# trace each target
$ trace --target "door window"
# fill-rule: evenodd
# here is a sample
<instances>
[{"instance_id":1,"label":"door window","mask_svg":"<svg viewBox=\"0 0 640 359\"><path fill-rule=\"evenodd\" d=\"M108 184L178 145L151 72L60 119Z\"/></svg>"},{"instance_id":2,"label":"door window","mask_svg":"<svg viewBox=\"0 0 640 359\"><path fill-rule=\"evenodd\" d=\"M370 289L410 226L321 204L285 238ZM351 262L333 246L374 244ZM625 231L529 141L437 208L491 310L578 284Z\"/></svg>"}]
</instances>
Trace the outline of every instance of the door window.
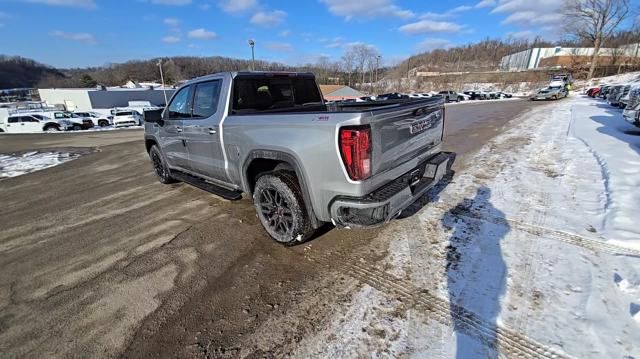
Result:
<instances>
[{"instance_id":1,"label":"door window","mask_svg":"<svg viewBox=\"0 0 640 359\"><path fill-rule=\"evenodd\" d=\"M17 123L19 122L19 118L17 117L9 117L8 119L8 123Z\"/></svg>"},{"instance_id":2,"label":"door window","mask_svg":"<svg viewBox=\"0 0 640 359\"><path fill-rule=\"evenodd\" d=\"M168 108L168 118L171 119L183 118L187 118L191 117L190 112L190 99L189 95L191 86L187 86L179 91L175 96L172 101Z\"/></svg>"},{"instance_id":3,"label":"door window","mask_svg":"<svg viewBox=\"0 0 640 359\"><path fill-rule=\"evenodd\" d=\"M214 114L217 110L221 84L220 80L199 83L195 86L193 102L193 110L192 114L194 119L198 119L207 118Z\"/></svg>"}]
</instances>

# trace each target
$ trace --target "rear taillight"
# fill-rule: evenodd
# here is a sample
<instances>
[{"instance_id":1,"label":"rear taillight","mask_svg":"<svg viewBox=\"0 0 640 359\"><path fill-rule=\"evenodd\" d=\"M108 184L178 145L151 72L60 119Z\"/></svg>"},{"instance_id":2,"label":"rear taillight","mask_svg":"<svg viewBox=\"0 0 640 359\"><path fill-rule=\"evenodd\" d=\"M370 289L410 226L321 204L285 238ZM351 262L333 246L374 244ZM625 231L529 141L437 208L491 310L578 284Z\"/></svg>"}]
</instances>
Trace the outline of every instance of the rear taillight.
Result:
<instances>
[{"instance_id":1,"label":"rear taillight","mask_svg":"<svg viewBox=\"0 0 640 359\"><path fill-rule=\"evenodd\" d=\"M350 178L356 181L363 180L371 176L371 150L372 146L371 139L371 130L369 126L360 126L356 127L345 127L340 129L339 134L339 145L342 158L347 171Z\"/></svg>"}]
</instances>

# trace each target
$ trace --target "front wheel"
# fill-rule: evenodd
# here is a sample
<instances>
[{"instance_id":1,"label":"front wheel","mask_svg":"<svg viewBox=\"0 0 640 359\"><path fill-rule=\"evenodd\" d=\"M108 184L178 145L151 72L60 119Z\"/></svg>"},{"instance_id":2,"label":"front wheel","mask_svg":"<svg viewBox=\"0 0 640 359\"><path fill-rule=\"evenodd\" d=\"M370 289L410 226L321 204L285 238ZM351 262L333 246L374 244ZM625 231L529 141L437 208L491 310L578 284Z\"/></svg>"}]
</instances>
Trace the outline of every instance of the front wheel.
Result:
<instances>
[{"instance_id":1,"label":"front wheel","mask_svg":"<svg viewBox=\"0 0 640 359\"><path fill-rule=\"evenodd\" d=\"M166 164L162 155L157 145L153 145L149 152L150 159L151 159L154 171L160 182L164 184L169 184L177 182L171 177L171 173L169 168Z\"/></svg>"},{"instance_id":2,"label":"front wheel","mask_svg":"<svg viewBox=\"0 0 640 359\"><path fill-rule=\"evenodd\" d=\"M51 125L44 128L45 133L46 132L56 132L60 131L60 128L56 126Z\"/></svg>"},{"instance_id":3,"label":"front wheel","mask_svg":"<svg viewBox=\"0 0 640 359\"><path fill-rule=\"evenodd\" d=\"M100 127L105 127L109 125L109 122L105 120L101 120L97 122Z\"/></svg>"},{"instance_id":4,"label":"front wheel","mask_svg":"<svg viewBox=\"0 0 640 359\"><path fill-rule=\"evenodd\" d=\"M271 237L278 242L286 245L290 245L302 242L310 237L314 233L302 196L302 192L295 176L289 172L282 171L265 174L258 178L254 191L254 204L259 218L264 228Z\"/></svg>"}]
</instances>

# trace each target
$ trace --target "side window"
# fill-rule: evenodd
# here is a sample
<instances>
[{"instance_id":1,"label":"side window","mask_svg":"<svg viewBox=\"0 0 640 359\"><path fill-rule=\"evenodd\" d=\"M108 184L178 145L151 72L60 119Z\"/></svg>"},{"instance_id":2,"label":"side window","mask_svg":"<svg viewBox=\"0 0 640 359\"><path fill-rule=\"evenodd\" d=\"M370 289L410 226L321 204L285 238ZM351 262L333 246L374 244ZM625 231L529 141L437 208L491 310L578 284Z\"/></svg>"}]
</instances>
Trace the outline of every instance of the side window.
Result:
<instances>
[{"instance_id":1,"label":"side window","mask_svg":"<svg viewBox=\"0 0 640 359\"><path fill-rule=\"evenodd\" d=\"M17 123L19 122L19 118L17 117L9 117L8 119L8 123Z\"/></svg>"},{"instance_id":2,"label":"side window","mask_svg":"<svg viewBox=\"0 0 640 359\"><path fill-rule=\"evenodd\" d=\"M190 99L189 95L191 86L187 86L179 91L173 99L168 108L168 118L171 119L190 117Z\"/></svg>"},{"instance_id":3,"label":"side window","mask_svg":"<svg viewBox=\"0 0 640 359\"><path fill-rule=\"evenodd\" d=\"M62 119L66 117L62 114L63 113L58 112L57 111L54 115L55 118L58 119Z\"/></svg>"},{"instance_id":4,"label":"side window","mask_svg":"<svg viewBox=\"0 0 640 359\"><path fill-rule=\"evenodd\" d=\"M195 87L193 101L193 118L200 119L209 117L215 113L217 109L219 99L221 83L220 80L198 83Z\"/></svg>"}]
</instances>

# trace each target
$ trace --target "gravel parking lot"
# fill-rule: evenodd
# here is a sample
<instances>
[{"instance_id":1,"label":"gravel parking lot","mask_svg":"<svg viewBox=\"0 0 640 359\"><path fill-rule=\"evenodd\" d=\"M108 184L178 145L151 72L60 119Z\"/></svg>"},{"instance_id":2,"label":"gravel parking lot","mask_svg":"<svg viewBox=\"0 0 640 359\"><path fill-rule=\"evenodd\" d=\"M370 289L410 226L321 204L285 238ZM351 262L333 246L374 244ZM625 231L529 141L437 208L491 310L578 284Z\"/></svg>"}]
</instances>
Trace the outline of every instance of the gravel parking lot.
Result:
<instances>
[{"instance_id":1,"label":"gravel parking lot","mask_svg":"<svg viewBox=\"0 0 640 359\"><path fill-rule=\"evenodd\" d=\"M83 133L16 135L0 135L0 153L54 150L83 151L79 158L26 175L0 180L0 351L3 357L92 357L187 356L230 357L245 355L258 357L291 353L300 341L318 331L342 300L348 300L351 291L369 280L366 275L347 276L322 263L368 262L374 265L384 254L393 238L379 238L379 230L356 231L327 229L310 242L290 249L273 243L263 231L248 198L232 203L187 185L162 185L155 180L143 146L141 130ZM449 106L447 112L446 149L460 154L454 170L464 174L473 153L513 124L510 120L544 104L520 101ZM272 338L264 338L265 328L277 319L279 327ZM409 230L411 221L396 221L390 225L400 232Z\"/></svg>"}]
</instances>

